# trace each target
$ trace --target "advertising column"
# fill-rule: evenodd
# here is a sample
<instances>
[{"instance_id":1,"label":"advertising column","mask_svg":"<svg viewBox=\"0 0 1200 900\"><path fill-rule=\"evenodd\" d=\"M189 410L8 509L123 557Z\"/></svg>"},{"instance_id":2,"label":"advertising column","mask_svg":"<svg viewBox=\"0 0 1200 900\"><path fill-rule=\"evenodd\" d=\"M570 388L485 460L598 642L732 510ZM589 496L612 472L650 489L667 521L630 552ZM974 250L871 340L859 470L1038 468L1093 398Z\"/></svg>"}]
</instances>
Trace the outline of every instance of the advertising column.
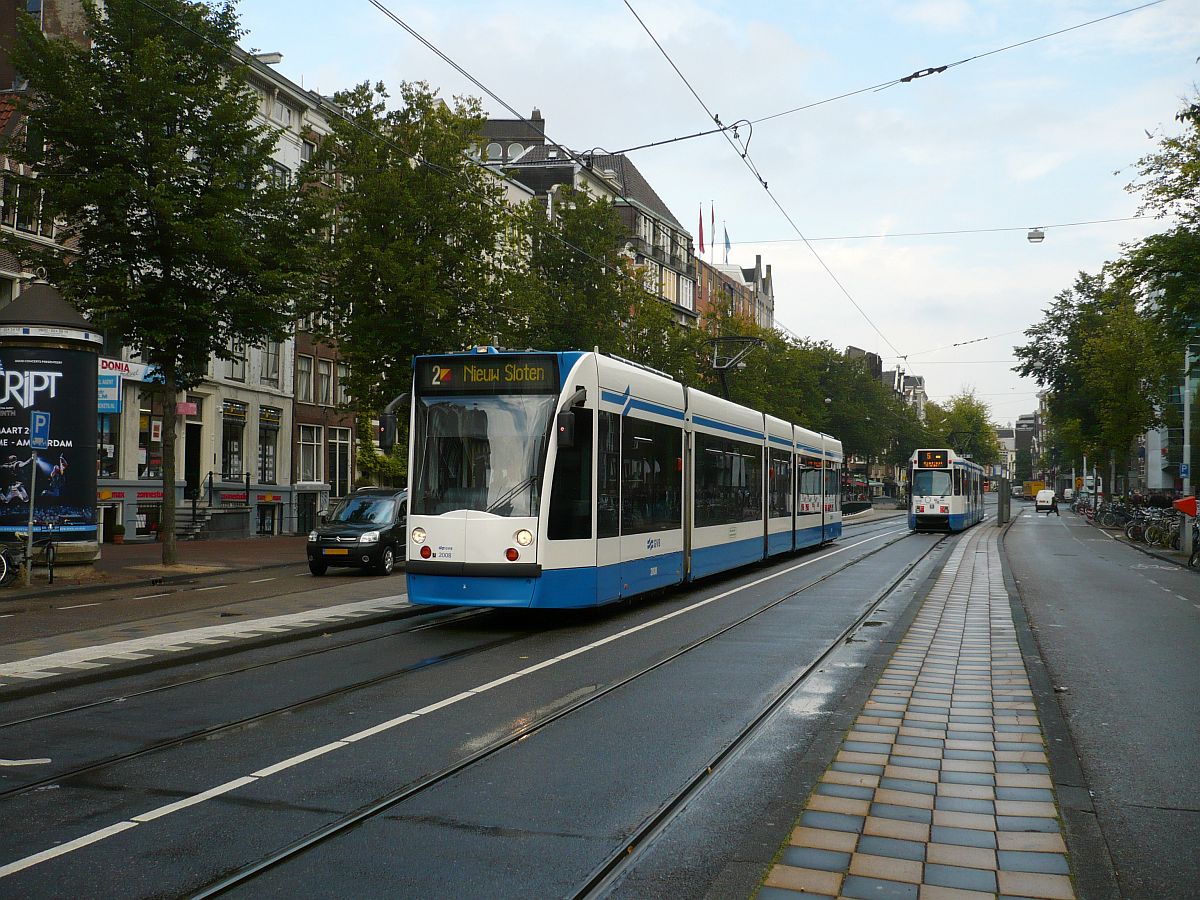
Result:
<instances>
[{"instance_id":1,"label":"advertising column","mask_svg":"<svg viewBox=\"0 0 1200 900\"><path fill-rule=\"evenodd\" d=\"M96 535L97 419L97 353L102 338L47 284L32 284L0 314L0 541L14 541L14 532L27 530L31 494L36 537L52 531L59 542L90 542L94 549ZM33 410L50 414L49 448L38 452L35 463L30 447L30 420Z\"/></svg>"}]
</instances>

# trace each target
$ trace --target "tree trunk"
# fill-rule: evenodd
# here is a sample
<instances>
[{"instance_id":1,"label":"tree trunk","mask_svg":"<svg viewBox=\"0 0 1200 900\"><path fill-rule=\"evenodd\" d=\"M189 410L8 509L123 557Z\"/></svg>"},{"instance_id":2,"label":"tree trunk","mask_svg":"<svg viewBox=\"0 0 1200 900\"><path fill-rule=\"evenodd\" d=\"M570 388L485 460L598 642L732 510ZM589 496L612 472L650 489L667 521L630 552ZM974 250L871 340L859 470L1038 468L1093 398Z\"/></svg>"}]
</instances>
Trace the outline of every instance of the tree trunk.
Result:
<instances>
[{"instance_id":1,"label":"tree trunk","mask_svg":"<svg viewBox=\"0 0 1200 900\"><path fill-rule=\"evenodd\" d=\"M165 385L162 392L163 404L163 438L162 518L160 524L160 534L162 545L162 565L174 565L176 561L176 531L175 522L176 504L175 500L176 460L177 391L173 366L166 365L161 367L165 378Z\"/></svg>"}]
</instances>

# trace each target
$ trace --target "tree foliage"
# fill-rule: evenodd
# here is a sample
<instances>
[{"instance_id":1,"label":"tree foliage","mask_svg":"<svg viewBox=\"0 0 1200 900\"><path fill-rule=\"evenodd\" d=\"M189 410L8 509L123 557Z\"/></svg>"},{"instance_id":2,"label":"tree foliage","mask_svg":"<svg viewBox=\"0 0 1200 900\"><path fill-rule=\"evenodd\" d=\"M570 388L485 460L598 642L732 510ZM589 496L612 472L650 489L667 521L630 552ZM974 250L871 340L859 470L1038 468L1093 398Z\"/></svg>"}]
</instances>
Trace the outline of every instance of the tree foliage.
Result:
<instances>
[{"instance_id":1,"label":"tree foliage","mask_svg":"<svg viewBox=\"0 0 1200 900\"><path fill-rule=\"evenodd\" d=\"M417 354L493 342L508 335L511 324L507 298L511 243L504 238L511 221L500 180L474 163L468 152L483 123L478 101L459 99L450 107L423 83L403 83L398 90L398 108L388 109L388 93L383 84L362 84L333 98L344 114L332 119L332 135L320 143L303 177L317 185L309 191L306 215L321 288L314 295L318 329L326 332L350 365L350 391L360 409L378 409L411 386L410 359Z\"/></svg>"},{"instance_id":2,"label":"tree foliage","mask_svg":"<svg viewBox=\"0 0 1200 900\"><path fill-rule=\"evenodd\" d=\"M982 465L992 465L1001 459L1001 448L994 429L990 422L990 409L970 391L964 391L951 399L947 405L927 404L928 437L932 445L948 447Z\"/></svg>"},{"instance_id":3,"label":"tree foliage","mask_svg":"<svg viewBox=\"0 0 1200 900\"><path fill-rule=\"evenodd\" d=\"M94 321L162 371L163 384L155 386L163 416L163 561L174 562L175 396L204 378L212 353L227 356L229 346L282 337L292 320L292 299L302 291L304 269L297 241L297 197L292 190L265 177L277 134L255 121L258 99L235 55L238 27L232 3L200 4L177 0L156 0L157 11L135 0L107 0L102 8L88 0L84 4L90 47L44 37L32 17L22 17L12 61L33 87L21 105L30 138L6 146L9 156L36 169L37 178L15 175L25 196L42 196L42 216L63 222L60 236L70 253L15 240L6 244L26 265L43 267L62 293ZM172 18L186 27L167 27Z\"/></svg>"}]
</instances>

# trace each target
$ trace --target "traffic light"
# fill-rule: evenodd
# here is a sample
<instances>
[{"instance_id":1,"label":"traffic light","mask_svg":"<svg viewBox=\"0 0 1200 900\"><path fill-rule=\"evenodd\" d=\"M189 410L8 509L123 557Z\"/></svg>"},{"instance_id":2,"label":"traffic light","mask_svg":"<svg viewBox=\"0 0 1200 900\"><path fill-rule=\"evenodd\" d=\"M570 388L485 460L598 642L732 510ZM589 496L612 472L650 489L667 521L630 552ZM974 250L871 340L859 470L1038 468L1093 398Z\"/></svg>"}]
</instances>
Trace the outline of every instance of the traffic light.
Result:
<instances>
[{"instance_id":1,"label":"traffic light","mask_svg":"<svg viewBox=\"0 0 1200 900\"><path fill-rule=\"evenodd\" d=\"M384 453L390 453L396 442L396 416L392 413L386 412L381 414L377 428L377 444Z\"/></svg>"}]
</instances>

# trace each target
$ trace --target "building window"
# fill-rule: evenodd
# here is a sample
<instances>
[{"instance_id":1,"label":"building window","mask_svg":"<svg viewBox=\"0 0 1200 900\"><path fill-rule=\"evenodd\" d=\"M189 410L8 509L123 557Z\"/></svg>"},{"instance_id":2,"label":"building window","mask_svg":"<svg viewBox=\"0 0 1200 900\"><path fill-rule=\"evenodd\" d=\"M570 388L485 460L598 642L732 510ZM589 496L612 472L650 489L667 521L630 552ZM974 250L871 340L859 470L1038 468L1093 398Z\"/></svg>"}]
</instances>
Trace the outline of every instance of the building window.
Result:
<instances>
[{"instance_id":1,"label":"building window","mask_svg":"<svg viewBox=\"0 0 1200 900\"><path fill-rule=\"evenodd\" d=\"M330 427L329 432L329 461L330 495L334 497L344 496L350 492L352 475L351 468L351 429Z\"/></svg>"},{"instance_id":2,"label":"building window","mask_svg":"<svg viewBox=\"0 0 1200 900\"><path fill-rule=\"evenodd\" d=\"M162 416L152 414L149 397L142 396L143 405L139 412L138 478L143 479L161 479L163 458L162 441Z\"/></svg>"},{"instance_id":3,"label":"building window","mask_svg":"<svg viewBox=\"0 0 1200 900\"><path fill-rule=\"evenodd\" d=\"M695 283L687 277L679 277L679 290L678 304L682 307L691 311L695 311L695 304L694 295Z\"/></svg>"},{"instance_id":4,"label":"building window","mask_svg":"<svg viewBox=\"0 0 1200 900\"><path fill-rule=\"evenodd\" d=\"M110 413L100 413L98 417L98 465L97 476L103 478L119 478L119 460L120 414Z\"/></svg>"},{"instance_id":5,"label":"building window","mask_svg":"<svg viewBox=\"0 0 1200 900\"><path fill-rule=\"evenodd\" d=\"M490 142L486 148L486 155L485 159L490 160L494 160L501 159L503 155L503 148L501 144L497 142Z\"/></svg>"},{"instance_id":6,"label":"building window","mask_svg":"<svg viewBox=\"0 0 1200 900\"><path fill-rule=\"evenodd\" d=\"M333 361L325 359L319 359L317 363L318 367L318 374L317 385L318 393L317 402L322 405L331 405L333 401Z\"/></svg>"},{"instance_id":7,"label":"building window","mask_svg":"<svg viewBox=\"0 0 1200 900\"><path fill-rule=\"evenodd\" d=\"M337 365L337 384L336 388L337 404L342 407L346 407L350 404L349 383L349 367L347 363L339 362Z\"/></svg>"},{"instance_id":8,"label":"building window","mask_svg":"<svg viewBox=\"0 0 1200 900\"><path fill-rule=\"evenodd\" d=\"M279 383L279 375L281 346L279 342L268 341L262 349L260 379L263 383L278 387Z\"/></svg>"},{"instance_id":9,"label":"building window","mask_svg":"<svg viewBox=\"0 0 1200 900\"><path fill-rule=\"evenodd\" d=\"M272 107L272 118L286 127L291 127L293 116L293 110L280 100L276 99Z\"/></svg>"},{"instance_id":10,"label":"building window","mask_svg":"<svg viewBox=\"0 0 1200 900\"><path fill-rule=\"evenodd\" d=\"M314 142L304 139L301 143L301 148L300 157L303 163L310 163L315 152L316 146Z\"/></svg>"},{"instance_id":11,"label":"building window","mask_svg":"<svg viewBox=\"0 0 1200 900\"><path fill-rule=\"evenodd\" d=\"M244 439L247 409L247 404L232 400L225 400L222 407L222 473L226 478L241 477L244 473Z\"/></svg>"},{"instance_id":12,"label":"building window","mask_svg":"<svg viewBox=\"0 0 1200 900\"><path fill-rule=\"evenodd\" d=\"M298 355L296 360L295 389L296 399L301 402L311 403L313 399L313 360L312 356Z\"/></svg>"},{"instance_id":13,"label":"building window","mask_svg":"<svg viewBox=\"0 0 1200 900\"><path fill-rule=\"evenodd\" d=\"M301 424L299 428L299 461L298 480L302 482L322 482L321 450L322 432L321 426Z\"/></svg>"},{"instance_id":14,"label":"building window","mask_svg":"<svg viewBox=\"0 0 1200 900\"><path fill-rule=\"evenodd\" d=\"M226 368L226 377L231 380L243 382L246 380L246 344L235 341L231 341L228 347L230 357L227 361Z\"/></svg>"},{"instance_id":15,"label":"building window","mask_svg":"<svg viewBox=\"0 0 1200 900\"><path fill-rule=\"evenodd\" d=\"M677 302L678 297L677 293L678 275L671 269L664 267L662 270L662 289L661 294L664 300L673 304Z\"/></svg>"},{"instance_id":16,"label":"building window","mask_svg":"<svg viewBox=\"0 0 1200 900\"><path fill-rule=\"evenodd\" d=\"M9 178L5 178L0 193L0 223L11 228L15 227L16 221L17 197L17 183Z\"/></svg>"},{"instance_id":17,"label":"building window","mask_svg":"<svg viewBox=\"0 0 1200 900\"><path fill-rule=\"evenodd\" d=\"M282 415L282 409L261 406L259 416L259 439L258 443L259 453L258 478L260 484L277 484L277 459L278 437Z\"/></svg>"},{"instance_id":18,"label":"building window","mask_svg":"<svg viewBox=\"0 0 1200 900\"><path fill-rule=\"evenodd\" d=\"M268 183L275 187L287 187L291 182L291 171L288 167L273 161L268 163L265 172Z\"/></svg>"}]
</instances>

